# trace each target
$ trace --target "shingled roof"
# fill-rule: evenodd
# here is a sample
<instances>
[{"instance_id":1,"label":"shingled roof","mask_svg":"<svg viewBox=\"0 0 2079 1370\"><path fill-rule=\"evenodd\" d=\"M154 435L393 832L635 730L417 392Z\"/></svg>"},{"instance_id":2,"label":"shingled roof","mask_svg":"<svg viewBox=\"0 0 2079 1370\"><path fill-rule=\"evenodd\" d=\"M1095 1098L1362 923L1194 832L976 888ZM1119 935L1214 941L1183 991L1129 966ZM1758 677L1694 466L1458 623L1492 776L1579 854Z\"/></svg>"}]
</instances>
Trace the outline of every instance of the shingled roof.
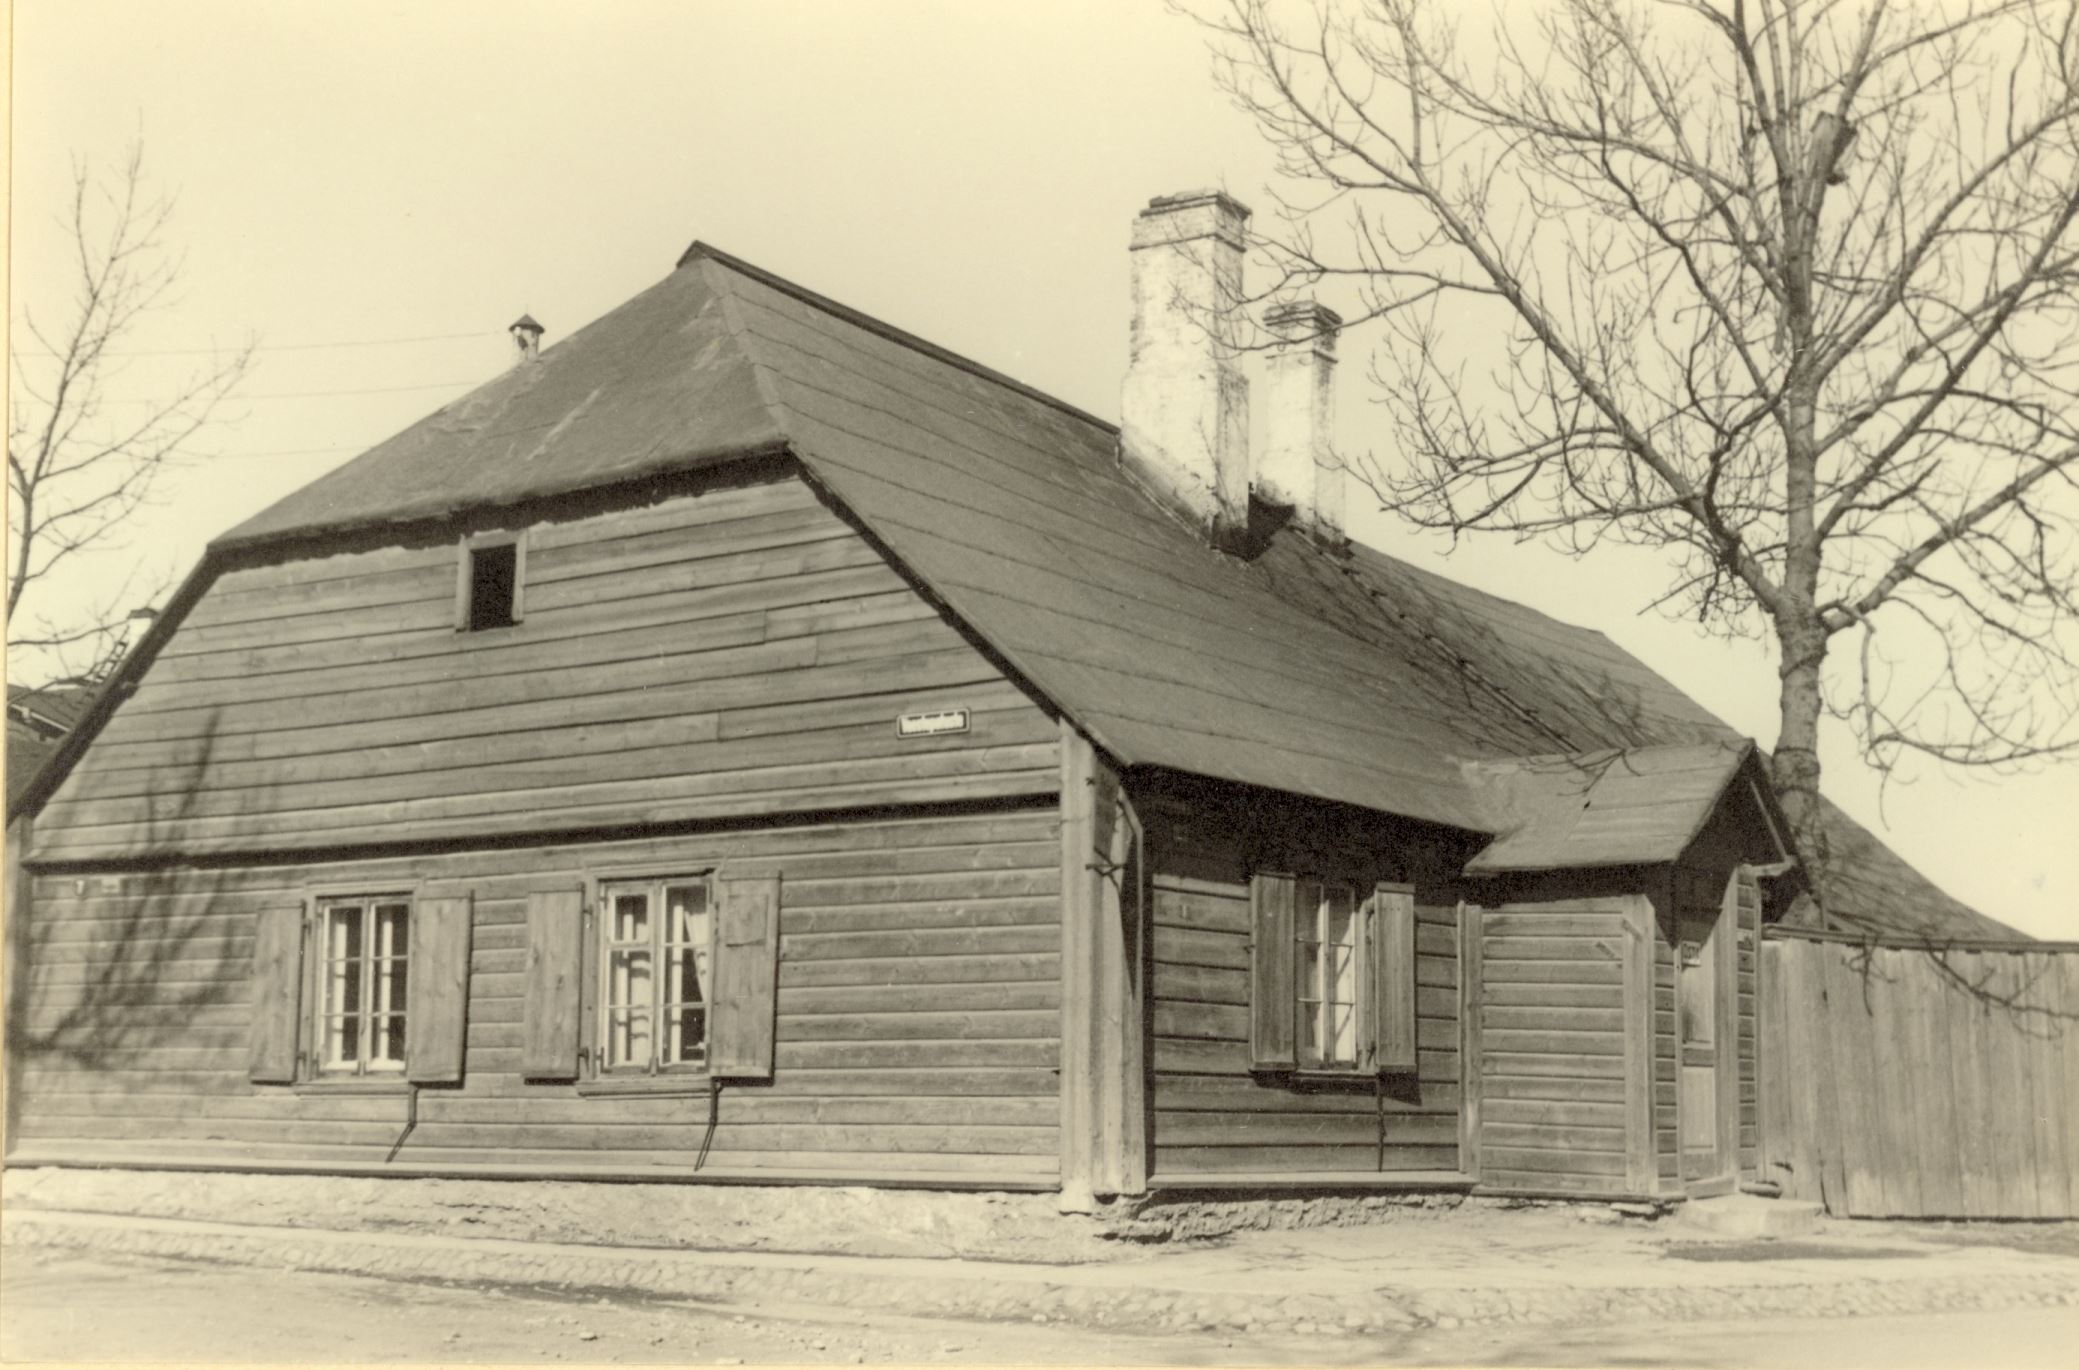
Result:
<instances>
[{"instance_id":1,"label":"shingled roof","mask_svg":"<svg viewBox=\"0 0 2079 1370\"><path fill-rule=\"evenodd\" d=\"M1502 829L1496 839L1466 863L1467 873L1479 874L1671 863L1681 857L1706 826L1732 785L1750 781L1776 834L1783 832L1782 817L1767 794L1753 744L1744 739L1472 763L1468 770L1493 798L1492 808Z\"/></svg>"},{"instance_id":2,"label":"shingled roof","mask_svg":"<svg viewBox=\"0 0 2079 1370\"><path fill-rule=\"evenodd\" d=\"M1491 833L1503 826L1467 762L1555 753L1739 743L1738 734L1602 635L1470 589L1359 544L1333 552L1294 532L1278 533L1248 559L1219 553L1161 508L1121 470L1113 425L697 243L671 276L567 339L252 518L213 544L218 550L428 518L784 450L1003 658L1121 763L1201 774ZM1874 840L1853 845L1851 859L1880 873L1844 884L1887 905L1852 910L1873 926L1904 913L1918 923L1966 912Z\"/></svg>"}]
</instances>

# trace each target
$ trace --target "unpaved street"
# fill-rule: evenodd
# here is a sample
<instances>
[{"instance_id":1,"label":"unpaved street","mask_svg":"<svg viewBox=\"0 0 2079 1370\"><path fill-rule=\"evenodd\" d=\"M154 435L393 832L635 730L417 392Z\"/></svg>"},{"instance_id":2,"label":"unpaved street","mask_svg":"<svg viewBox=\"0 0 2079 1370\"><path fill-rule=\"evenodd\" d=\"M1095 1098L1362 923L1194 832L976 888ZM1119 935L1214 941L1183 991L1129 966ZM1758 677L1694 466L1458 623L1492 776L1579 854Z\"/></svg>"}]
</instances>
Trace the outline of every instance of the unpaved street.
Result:
<instances>
[{"instance_id":1,"label":"unpaved street","mask_svg":"<svg viewBox=\"0 0 2079 1370\"><path fill-rule=\"evenodd\" d=\"M282 1272L8 1247L0 1264L0 1356L7 1360L348 1362L1038 1364L1639 1365L1719 1367L2066 1367L2079 1340L2079 1311L2055 1310L1669 1326L1640 1323L1601 1328L1434 1331L1353 1339L1224 1337L1216 1335L1119 1336L1065 1326L986 1324L762 1306L739 1309L556 1292L393 1282L306 1272Z\"/></svg>"}]
</instances>

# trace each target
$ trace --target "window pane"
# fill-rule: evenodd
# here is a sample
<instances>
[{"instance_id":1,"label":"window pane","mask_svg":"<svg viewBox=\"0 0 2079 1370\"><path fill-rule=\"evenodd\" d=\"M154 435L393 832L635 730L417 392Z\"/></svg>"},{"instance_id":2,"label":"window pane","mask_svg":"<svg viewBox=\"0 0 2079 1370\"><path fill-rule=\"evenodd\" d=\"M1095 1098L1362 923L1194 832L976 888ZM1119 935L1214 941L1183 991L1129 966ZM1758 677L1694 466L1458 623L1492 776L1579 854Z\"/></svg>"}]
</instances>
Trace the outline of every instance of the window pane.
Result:
<instances>
[{"instance_id":1,"label":"window pane","mask_svg":"<svg viewBox=\"0 0 2079 1370\"><path fill-rule=\"evenodd\" d=\"M371 1034L369 1064L370 1071L397 1071L403 1068L405 1057L405 1017L401 1012L376 1019Z\"/></svg>"},{"instance_id":2,"label":"window pane","mask_svg":"<svg viewBox=\"0 0 2079 1370\"><path fill-rule=\"evenodd\" d=\"M1338 1064L1353 1064L1356 1060L1356 1016L1355 1005L1351 1003L1338 1003L1328 1007L1327 1045L1323 1053L1325 1059Z\"/></svg>"},{"instance_id":3,"label":"window pane","mask_svg":"<svg viewBox=\"0 0 2079 1370\"><path fill-rule=\"evenodd\" d=\"M647 1070L651 1062L652 1010L646 1005L640 1008L622 1011L611 1015L608 1020L608 1035L607 1066L611 1069Z\"/></svg>"},{"instance_id":4,"label":"window pane","mask_svg":"<svg viewBox=\"0 0 2079 1370\"><path fill-rule=\"evenodd\" d=\"M325 1028L321 1059L322 1069L351 1070L357 1067L360 1056L363 933L362 906L336 905L325 909L323 934L325 951L321 1013Z\"/></svg>"},{"instance_id":5,"label":"window pane","mask_svg":"<svg viewBox=\"0 0 2079 1370\"><path fill-rule=\"evenodd\" d=\"M375 910L375 934L371 969L374 977L372 1010L376 1015L403 1014L407 1003L407 908L401 905L383 905Z\"/></svg>"},{"instance_id":6,"label":"window pane","mask_svg":"<svg viewBox=\"0 0 2079 1370\"><path fill-rule=\"evenodd\" d=\"M646 893L619 893L612 897L612 915L609 936L615 942L646 941L650 935L649 920L649 901Z\"/></svg>"},{"instance_id":7,"label":"window pane","mask_svg":"<svg viewBox=\"0 0 2079 1370\"><path fill-rule=\"evenodd\" d=\"M652 953L646 947L638 949L618 949L611 952L608 978L609 1066L648 1066L650 1058L650 1020L653 1002Z\"/></svg>"},{"instance_id":8,"label":"window pane","mask_svg":"<svg viewBox=\"0 0 2079 1370\"><path fill-rule=\"evenodd\" d=\"M709 930L708 889L704 883L667 886L664 891L665 923L665 979L662 1005L664 1037L660 1045L660 1061L665 1064L696 1062L703 1058Z\"/></svg>"},{"instance_id":9,"label":"window pane","mask_svg":"<svg viewBox=\"0 0 2079 1370\"><path fill-rule=\"evenodd\" d=\"M1681 1041L1686 1045L1710 1046L1715 1036L1716 969L1708 942L1684 941L1681 945L1679 988L1680 1026Z\"/></svg>"}]
</instances>

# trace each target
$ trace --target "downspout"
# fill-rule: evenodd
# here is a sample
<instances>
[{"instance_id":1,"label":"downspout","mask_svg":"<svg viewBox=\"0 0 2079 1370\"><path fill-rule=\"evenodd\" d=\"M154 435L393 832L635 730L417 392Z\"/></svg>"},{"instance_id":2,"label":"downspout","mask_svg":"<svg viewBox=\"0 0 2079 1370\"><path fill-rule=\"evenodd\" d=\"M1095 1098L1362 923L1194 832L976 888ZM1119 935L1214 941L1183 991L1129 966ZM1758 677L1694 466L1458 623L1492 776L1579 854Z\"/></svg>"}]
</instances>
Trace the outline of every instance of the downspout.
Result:
<instances>
[{"instance_id":1,"label":"downspout","mask_svg":"<svg viewBox=\"0 0 2079 1370\"><path fill-rule=\"evenodd\" d=\"M384 1161L386 1165L394 1161L417 1124L420 1086L415 1082L407 1081L407 1118L404 1128L395 1141Z\"/></svg>"},{"instance_id":2,"label":"downspout","mask_svg":"<svg viewBox=\"0 0 2079 1370\"><path fill-rule=\"evenodd\" d=\"M694 1168L696 1172L704 1168L719 1122L719 1101L722 1085L718 1078L710 1074L708 1081L708 1117L705 1132L694 1162Z\"/></svg>"}]
</instances>

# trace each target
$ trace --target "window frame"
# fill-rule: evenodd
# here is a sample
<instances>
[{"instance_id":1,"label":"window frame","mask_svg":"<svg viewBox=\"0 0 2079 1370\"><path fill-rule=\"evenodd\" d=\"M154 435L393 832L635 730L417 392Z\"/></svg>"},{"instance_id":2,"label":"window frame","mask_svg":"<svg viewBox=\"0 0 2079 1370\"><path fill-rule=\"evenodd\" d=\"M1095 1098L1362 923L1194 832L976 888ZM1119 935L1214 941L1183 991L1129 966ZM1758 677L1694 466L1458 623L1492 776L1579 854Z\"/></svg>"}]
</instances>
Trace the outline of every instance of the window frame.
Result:
<instances>
[{"instance_id":1,"label":"window frame","mask_svg":"<svg viewBox=\"0 0 2079 1370\"><path fill-rule=\"evenodd\" d=\"M455 600L455 630L466 637L493 635L519 627L524 622L528 529L524 528L488 531L462 536L458 541L458 558ZM508 546L513 549L512 591L508 622L476 626L473 622L475 571L479 551Z\"/></svg>"},{"instance_id":2,"label":"window frame","mask_svg":"<svg viewBox=\"0 0 2079 1370\"><path fill-rule=\"evenodd\" d=\"M654 866L601 868L587 873L583 914L579 1070L574 1086L581 1095L643 1094L647 1095L702 1094L709 1088L714 1001L713 979L718 961L717 866L695 862L666 868ZM667 986L663 972L667 923L662 916L652 918L649 942L652 958L652 1033L648 1066L607 1066L610 1003L608 982L611 970L607 941L610 899L615 891L642 887L661 914L667 889L695 885L704 888L706 899L706 933L695 954L704 956L707 976L699 1060L661 1064L656 1058Z\"/></svg>"},{"instance_id":3,"label":"window frame","mask_svg":"<svg viewBox=\"0 0 2079 1370\"><path fill-rule=\"evenodd\" d=\"M304 1004L298 1015L298 1088L331 1092L401 1092L410 1088L411 1021L409 1016L412 933L422 890L415 883L406 885L331 887L310 890L306 895L300 971ZM403 1023L404 1044L394 1069L368 1070L368 1036L365 1027L353 1070L327 1067L329 952L326 939L327 915L331 909L350 905L362 908L364 924L378 907L401 905L406 913L402 922L402 947L396 958L404 962L407 976L396 1006L388 1011ZM364 926L358 1016L366 1025L377 990L368 964L374 956L374 941Z\"/></svg>"},{"instance_id":4,"label":"window frame","mask_svg":"<svg viewBox=\"0 0 2079 1370\"><path fill-rule=\"evenodd\" d=\"M1377 1049L1373 1004L1378 991L1373 940L1374 883L1352 876L1300 871L1294 873L1293 961L1293 1011L1294 1075L1305 1078L1328 1079L1370 1078L1374 1074ZM1306 1048L1310 1032L1308 1005L1325 1005L1339 1001L1309 995L1320 986L1307 983L1308 948L1313 945L1333 945L1310 940L1310 932L1319 933L1328 914L1328 891L1340 888L1350 896L1350 954L1354 962L1351 978L1351 1017L1352 1053L1349 1060L1331 1059L1317 1051L1311 1059ZM1304 894L1310 885L1321 892L1309 916L1303 916ZM1324 1039L1328 1033L1325 1019L1317 1024Z\"/></svg>"}]
</instances>

